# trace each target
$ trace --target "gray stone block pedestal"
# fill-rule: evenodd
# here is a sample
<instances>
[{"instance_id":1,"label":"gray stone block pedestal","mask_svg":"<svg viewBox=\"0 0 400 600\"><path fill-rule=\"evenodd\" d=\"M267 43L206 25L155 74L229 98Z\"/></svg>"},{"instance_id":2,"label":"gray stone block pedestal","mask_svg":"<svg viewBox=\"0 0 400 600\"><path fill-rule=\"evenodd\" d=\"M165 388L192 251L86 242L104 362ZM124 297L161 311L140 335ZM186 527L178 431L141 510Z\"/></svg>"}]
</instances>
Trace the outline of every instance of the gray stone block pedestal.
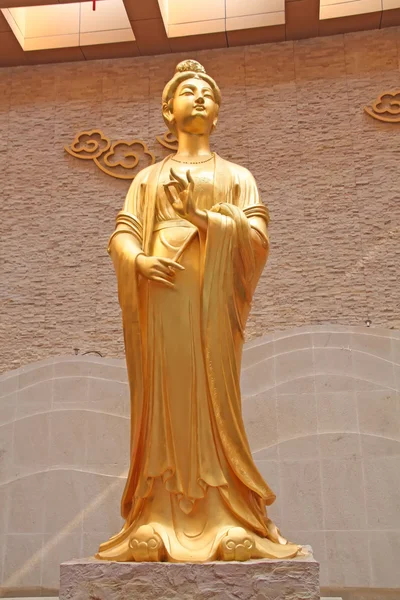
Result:
<instances>
[{"instance_id":1,"label":"gray stone block pedestal","mask_svg":"<svg viewBox=\"0 0 400 600\"><path fill-rule=\"evenodd\" d=\"M255 560L244 562L174 563L124 563L100 561L93 558L72 560L61 564L60 600L319 600L319 564L313 558L310 547L305 547L310 551L309 555L289 560Z\"/></svg>"}]
</instances>

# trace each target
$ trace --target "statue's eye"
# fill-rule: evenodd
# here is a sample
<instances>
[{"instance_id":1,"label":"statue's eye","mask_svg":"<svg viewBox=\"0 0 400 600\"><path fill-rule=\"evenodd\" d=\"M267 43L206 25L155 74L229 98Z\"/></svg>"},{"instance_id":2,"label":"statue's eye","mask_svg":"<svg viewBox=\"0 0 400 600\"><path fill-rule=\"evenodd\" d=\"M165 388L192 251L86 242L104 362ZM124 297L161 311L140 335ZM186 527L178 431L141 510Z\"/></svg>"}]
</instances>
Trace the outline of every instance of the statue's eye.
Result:
<instances>
[{"instance_id":1,"label":"statue's eye","mask_svg":"<svg viewBox=\"0 0 400 600\"><path fill-rule=\"evenodd\" d=\"M188 88L183 90L182 89L181 95L193 95L193 90L192 90Z\"/></svg>"}]
</instances>

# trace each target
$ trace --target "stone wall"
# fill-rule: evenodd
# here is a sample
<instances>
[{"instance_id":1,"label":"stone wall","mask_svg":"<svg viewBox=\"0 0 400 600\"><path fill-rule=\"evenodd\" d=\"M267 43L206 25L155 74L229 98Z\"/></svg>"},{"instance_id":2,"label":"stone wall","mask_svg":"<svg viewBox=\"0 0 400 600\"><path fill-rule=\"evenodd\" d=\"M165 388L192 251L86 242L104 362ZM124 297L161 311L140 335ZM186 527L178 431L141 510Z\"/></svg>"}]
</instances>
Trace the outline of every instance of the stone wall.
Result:
<instances>
[{"instance_id":1,"label":"stone wall","mask_svg":"<svg viewBox=\"0 0 400 600\"><path fill-rule=\"evenodd\" d=\"M400 257L399 232L400 210L400 181L399 158L400 126L374 122L362 109L384 90L400 88L399 54L400 28L382 30L293 42L192 53L218 81L224 95L219 125L214 137L215 149L223 156L246 166L255 174L263 199L270 207L272 249L269 263L258 288L248 327L249 340L280 328L310 323L337 323L361 325L370 317L373 326L400 327L399 293ZM121 357L124 353L114 271L104 248L129 184L106 176L89 161L79 161L62 151L79 131L99 127L113 140L138 137L148 142L160 160L167 153L154 139L165 131L160 112L161 90L182 55L0 69L0 86L1 293L0 366L4 370L55 355L96 350L107 356Z\"/></svg>"},{"instance_id":2,"label":"stone wall","mask_svg":"<svg viewBox=\"0 0 400 600\"><path fill-rule=\"evenodd\" d=\"M268 335L247 344L244 350L242 380L244 421L256 465L278 498L267 511L291 540L313 546L315 556L321 563L321 586L333 588L400 588L400 492L398 483L400 468L400 332L338 326L311 326ZM47 594L59 586L59 563L72 558L93 555L100 544L121 528L119 505L129 460L129 400L125 366L122 360L80 356L49 359L5 374L0 381L0 588L15 596Z\"/></svg>"}]
</instances>

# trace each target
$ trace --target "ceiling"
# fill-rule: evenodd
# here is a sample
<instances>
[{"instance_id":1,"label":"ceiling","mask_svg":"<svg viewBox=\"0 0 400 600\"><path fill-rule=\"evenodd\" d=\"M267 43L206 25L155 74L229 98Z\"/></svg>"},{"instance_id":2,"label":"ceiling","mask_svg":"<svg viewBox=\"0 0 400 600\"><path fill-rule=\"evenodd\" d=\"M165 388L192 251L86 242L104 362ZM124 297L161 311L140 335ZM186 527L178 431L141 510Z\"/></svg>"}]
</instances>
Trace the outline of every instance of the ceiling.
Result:
<instances>
[{"instance_id":1,"label":"ceiling","mask_svg":"<svg viewBox=\"0 0 400 600\"><path fill-rule=\"evenodd\" d=\"M158 54L292 40L400 25L400 0L203 0L196 2L189 0L97 0L95 12L90 0L0 0L0 67Z\"/></svg>"}]
</instances>

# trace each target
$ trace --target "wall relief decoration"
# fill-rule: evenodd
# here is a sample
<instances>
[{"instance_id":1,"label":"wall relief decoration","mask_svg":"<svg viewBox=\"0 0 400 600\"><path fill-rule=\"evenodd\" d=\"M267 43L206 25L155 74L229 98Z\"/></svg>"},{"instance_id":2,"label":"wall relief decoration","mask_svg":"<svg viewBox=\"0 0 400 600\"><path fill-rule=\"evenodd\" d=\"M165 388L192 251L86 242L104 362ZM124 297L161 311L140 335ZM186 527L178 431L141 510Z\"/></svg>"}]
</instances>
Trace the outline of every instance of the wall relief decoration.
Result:
<instances>
[{"instance_id":1,"label":"wall relief decoration","mask_svg":"<svg viewBox=\"0 0 400 600\"><path fill-rule=\"evenodd\" d=\"M138 172L144 168L155 163L155 156L144 141L136 139L130 140L120 140L113 142L99 129L94 129L77 133L72 143L64 147L65 151L74 157L84 160L92 160L100 170L106 174L119 179L129 180L133 180ZM171 150L176 150L178 142L175 136L170 131L156 137L156 139L162 146Z\"/></svg>"},{"instance_id":2,"label":"wall relief decoration","mask_svg":"<svg viewBox=\"0 0 400 600\"><path fill-rule=\"evenodd\" d=\"M371 106L366 106L364 109L367 114L378 120L389 123L400 123L400 90L396 90L394 91L386 91L379 95L377 99L373 102Z\"/></svg>"},{"instance_id":3,"label":"wall relief decoration","mask_svg":"<svg viewBox=\"0 0 400 600\"><path fill-rule=\"evenodd\" d=\"M163 134L163 136L156 136L156 140L164 147L172 150L177 151L178 147L178 141L176 137L172 132L168 131Z\"/></svg>"}]
</instances>

